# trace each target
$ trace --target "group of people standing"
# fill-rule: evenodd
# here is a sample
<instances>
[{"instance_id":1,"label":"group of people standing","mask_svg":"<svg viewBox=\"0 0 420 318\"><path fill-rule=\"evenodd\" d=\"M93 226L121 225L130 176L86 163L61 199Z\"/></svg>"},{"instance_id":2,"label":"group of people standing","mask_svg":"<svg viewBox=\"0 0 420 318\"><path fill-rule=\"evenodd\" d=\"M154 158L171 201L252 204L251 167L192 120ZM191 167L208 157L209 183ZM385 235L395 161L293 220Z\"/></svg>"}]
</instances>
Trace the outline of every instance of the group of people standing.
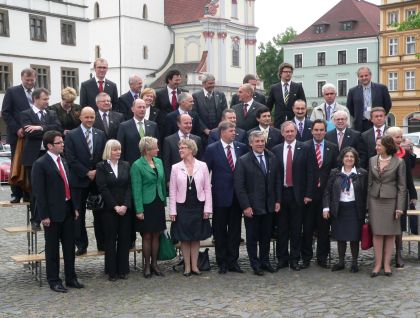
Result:
<instances>
[{"instance_id":1,"label":"group of people standing","mask_svg":"<svg viewBox=\"0 0 420 318\"><path fill-rule=\"evenodd\" d=\"M349 241L353 259L351 271L358 272L358 255L361 226L368 210L374 236L375 262L372 277L377 276L383 265L386 276L391 274L390 262L394 241L397 247L397 266L403 266L401 255L401 217L407 208L408 198L413 202L417 199L411 175L412 154L401 146L403 132L398 128L385 126L386 115L392 107L386 86L370 82L371 73L367 67L359 68L358 75L360 84L349 91L347 107L335 102L336 90L334 85L326 84L322 90L326 102L313 110L311 120L307 118L307 108L302 85L291 81L293 66L284 62L279 68L279 83L273 86L267 98L255 91L256 76L247 75L228 109L225 94L215 89L215 78L210 73L203 76L203 89L191 94L179 88L182 80L180 71L170 70L166 76L167 86L156 92L150 88L142 90L142 80L137 74L129 77L130 91L118 97L116 85L105 77L108 65L102 57L94 62L95 76L80 85L80 106L73 104L77 94L73 88L63 88L61 103L48 107L49 92L42 88L35 89L35 72L29 68L22 71L22 84L8 89L3 104L3 115L8 126L8 136L14 158L18 137L23 139L22 158L21 162L32 183L31 197L32 225L36 230L42 222L45 230L48 283L54 291L67 292L59 277L59 241L62 242L65 265L66 286L80 288L74 269L74 256L87 253L86 202L99 195L104 201L93 209L95 235L98 249L105 251L105 271L110 281L128 278L129 249L135 246L136 232L142 235L142 250L145 260L144 277L165 276L157 263L160 235L166 228L165 209L168 195L172 238L180 242L184 263L184 276L201 275L197 262L200 241L213 236L219 274L243 271L238 264L242 216L245 222L247 251L254 274L260 275L287 267L296 270L308 268L314 255L312 247L314 232L317 237L316 261L320 267L329 268L327 258L330 252L330 226L332 237L338 241L339 261L332 267L334 271L343 269L347 241ZM276 249L277 265L273 266L269 259L269 244L273 236L277 239ZM19 202L23 194L15 186L12 190L12 202Z\"/></svg>"}]
</instances>

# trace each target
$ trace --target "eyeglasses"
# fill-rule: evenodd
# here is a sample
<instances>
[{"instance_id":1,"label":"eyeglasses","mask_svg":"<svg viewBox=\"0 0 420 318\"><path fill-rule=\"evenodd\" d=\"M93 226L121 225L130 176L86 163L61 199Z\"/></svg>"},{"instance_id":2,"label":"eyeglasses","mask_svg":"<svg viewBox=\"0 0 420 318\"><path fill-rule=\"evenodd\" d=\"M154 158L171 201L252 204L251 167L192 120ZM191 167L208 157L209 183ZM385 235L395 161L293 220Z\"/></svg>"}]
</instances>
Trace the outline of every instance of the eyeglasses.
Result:
<instances>
[{"instance_id":1,"label":"eyeglasses","mask_svg":"<svg viewBox=\"0 0 420 318\"><path fill-rule=\"evenodd\" d=\"M325 96L334 95L337 93L324 93Z\"/></svg>"},{"instance_id":2,"label":"eyeglasses","mask_svg":"<svg viewBox=\"0 0 420 318\"><path fill-rule=\"evenodd\" d=\"M64 144L64 141L59 141L61 142L55 142L52 144L57 145Z\"/></svg>"}]
</instances>

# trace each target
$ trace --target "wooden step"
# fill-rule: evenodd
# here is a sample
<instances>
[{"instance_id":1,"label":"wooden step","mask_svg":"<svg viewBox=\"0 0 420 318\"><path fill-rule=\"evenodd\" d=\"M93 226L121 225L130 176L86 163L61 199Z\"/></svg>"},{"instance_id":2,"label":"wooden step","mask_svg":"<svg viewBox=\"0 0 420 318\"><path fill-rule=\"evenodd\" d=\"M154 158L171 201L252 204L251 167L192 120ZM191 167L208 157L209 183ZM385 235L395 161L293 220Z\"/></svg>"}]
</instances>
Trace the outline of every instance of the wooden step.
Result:
<instances>
[{"instance_id":1,"label":"wooden step","mask_svg":"<svg viewBox=\"0 0 420 318\"><path fill-rule=\"evenodd\" d=\"M32 233L39 232L43 230L43 227L40 228L42 229L37 231L33 230L32 230L31 226L19 226L17 227L11 227L3 228L4 231L10 234L29 233L27 232ZM93 228L93 224L89 225L87 225L86 228Z\"/></svg>"},{"instance_id":2,"label":"wooden step","mask_svg":"<svg viewBox=\"0 0 420 318\"><path fill-rule=\"evenodd\" d=\"M12 203L9 202L11 201L0 201L0 207L5 207L22 206L28 206L29 204L29 202Z\"/></svg>"},{"instance_id":3,"label":"wooden step","mask_svg":"<svg viewBox=\"0 0 420 318\"><path fill-rule=\"evenodd\" d=\"M409 215L420 215L420 210L408 210L407 213Z\"/></svg>"},{"instance_id":4,"label":"wooden step","mask_svg":"<svg viewBox=\"0 0 420 318\"><path fill-rule=\"evenodd\" d=\"M403 236L402 239L404 241L415 241L420 242L420 235L405 235L407 236Z\"/></svg>"}]
</instances>

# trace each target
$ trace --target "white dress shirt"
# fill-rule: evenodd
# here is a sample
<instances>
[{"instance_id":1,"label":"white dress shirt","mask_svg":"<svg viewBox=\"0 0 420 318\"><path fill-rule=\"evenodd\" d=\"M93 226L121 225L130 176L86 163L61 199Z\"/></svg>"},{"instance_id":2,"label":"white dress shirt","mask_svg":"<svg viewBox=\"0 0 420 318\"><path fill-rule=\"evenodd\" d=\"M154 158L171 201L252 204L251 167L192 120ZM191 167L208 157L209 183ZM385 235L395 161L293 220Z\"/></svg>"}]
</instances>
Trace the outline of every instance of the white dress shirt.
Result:
<instances>
[{"instance_id":1,"label":"white dress shirt","mask_svg":"<svg viewBox=\"0 0 420 318\"><path fill-rule=\"evenodd\" d=\"M111 160L107 160L108 163L111 167L114 173L116 178L118 178L118 160L117 163L114 165Z\"/></svg>"},{"instance_id":2,"label":"white dress shirt","mask_svg":"<svg viewBox=\"0 0 420 318\"><path fill-rule=\"evenodd\" d=\"M237 160L235 151L233 142L229 144L225 143L222 139L219 140L221 141L226 157L227 155L227 146L230 145L230 148L233 162L236 167L236 160Z\"/></svg>"}]
</instances>

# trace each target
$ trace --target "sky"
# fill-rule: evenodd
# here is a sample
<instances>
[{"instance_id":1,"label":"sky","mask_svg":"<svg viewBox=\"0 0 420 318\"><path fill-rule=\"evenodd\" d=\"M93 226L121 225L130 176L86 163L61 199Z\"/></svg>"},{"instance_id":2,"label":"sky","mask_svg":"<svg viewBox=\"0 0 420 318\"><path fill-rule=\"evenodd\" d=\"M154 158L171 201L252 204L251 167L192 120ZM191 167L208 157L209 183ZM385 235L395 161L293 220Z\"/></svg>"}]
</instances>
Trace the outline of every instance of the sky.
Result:
<instances>
[{"instance_id":1,"label":"sky","mask_svg":"<svg viewBox=\"0 0 420 318\"><path fill-rule=\"evenodd\" d=\"M258 43L263 42L265 43L272 39L272 37L285 31L287 27L292 27L296 30L298 34L302 32L337 4L341 0L321 0L317 1L313 0L259 0L255 2L256 9L255 16L255 23L259 30L257 33L257 39ZM380 0L369 0L367 1L378 5L380 4ZM284 9L286 3L287 13Z\"/></svg>"}]
</instances>

